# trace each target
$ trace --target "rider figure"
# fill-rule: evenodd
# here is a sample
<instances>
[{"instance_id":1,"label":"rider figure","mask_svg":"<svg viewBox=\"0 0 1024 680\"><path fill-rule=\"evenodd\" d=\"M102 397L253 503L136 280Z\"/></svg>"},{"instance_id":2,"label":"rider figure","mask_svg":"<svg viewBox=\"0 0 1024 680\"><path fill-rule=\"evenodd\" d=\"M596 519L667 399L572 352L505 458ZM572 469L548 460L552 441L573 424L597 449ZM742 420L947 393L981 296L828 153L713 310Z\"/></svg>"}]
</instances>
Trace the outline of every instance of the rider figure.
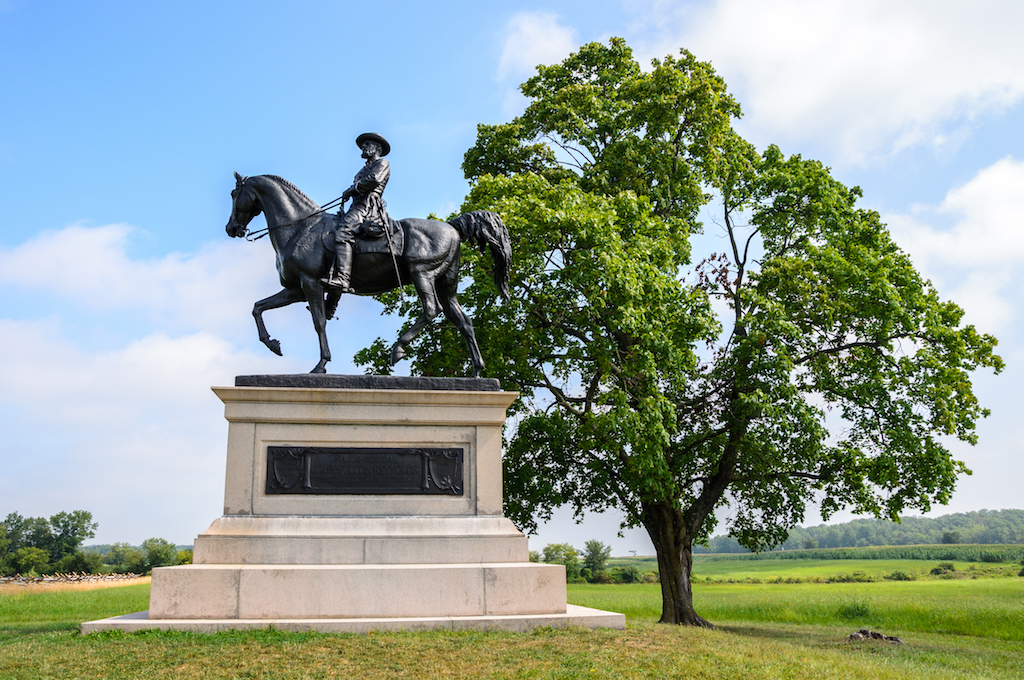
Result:
<instances>
[{"instance_id":1,"label":"rider figure","mask_svg":"<svg viewBox=\"0 0 1024 680\"><path fill-rule=\"evenodd\" d=\"M390 145L383 137L375 133L364 133L357 137L356 142L366 163L355 176L353 183L342 195L342 203L349 198L353 199L352 205L339 221L335 234L335 247L337 262L333 278L321 280L326 286L339 289L344 293L354 292L350 285L352 262L353 241L360 226L364 223L384 229L388 228L388 218L382 196L390 175L389 162L383 158L390 152Z\"/></svg>"}]
</instances>

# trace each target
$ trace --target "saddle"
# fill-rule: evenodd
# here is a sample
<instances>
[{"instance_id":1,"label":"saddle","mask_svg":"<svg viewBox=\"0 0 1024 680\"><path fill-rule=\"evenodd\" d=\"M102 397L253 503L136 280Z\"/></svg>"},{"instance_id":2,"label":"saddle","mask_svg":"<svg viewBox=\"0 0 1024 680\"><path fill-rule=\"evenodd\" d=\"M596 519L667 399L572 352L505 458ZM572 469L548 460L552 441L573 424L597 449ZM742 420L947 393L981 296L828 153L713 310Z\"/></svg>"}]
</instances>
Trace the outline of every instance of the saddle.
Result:
<instances>
[{"instance_id":1,"label":"saddle","mask_svg":"<svg viewBox=\"0 0 1024 680\"><path fill-rule=\"evenodd\" d=\"M392 254L391 246L395 257L403 256L405 244L405 231L399 222L388 217L387 232L383 225L370 222L363 222L357 231L353 244L353 255L368 254ZM328 221L321 238L322 243L328 251L333 253L335 249L335 232L337 224L337 219Z\"/></svg>"}]
</instances>

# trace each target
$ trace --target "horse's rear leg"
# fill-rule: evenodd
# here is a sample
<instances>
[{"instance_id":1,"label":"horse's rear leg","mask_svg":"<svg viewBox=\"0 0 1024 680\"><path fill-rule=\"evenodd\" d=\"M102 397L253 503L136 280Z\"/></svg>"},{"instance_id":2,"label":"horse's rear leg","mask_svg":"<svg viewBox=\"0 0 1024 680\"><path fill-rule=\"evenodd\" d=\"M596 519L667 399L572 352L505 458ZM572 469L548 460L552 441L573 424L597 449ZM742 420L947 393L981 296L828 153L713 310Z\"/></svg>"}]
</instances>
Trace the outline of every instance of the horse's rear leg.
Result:
<instances>
[{"instance_id":1,"label":"horse's rear leg","mask_svg":"<svg viewBox=\"0 0 1024 680\"><path fill-rule=\"evenodd\" d=\"M456 285L443 278L438 283L439 300L445 315L459 330L462 334L470 354L474 369L471 377L479 378L484 367L484 362L475 335L472 323L462 308L456 297Z\"/></svg>"},{"instance_id":2,"label":"horse's rear leg","mask_svg":"<svg viewBox=\"0 0 1024 680\"><path fill-rule=\"evenodd\" d=\"M323 286L311 280L303 280L303 289L305 297L309 303L309 308L314 326L318 335L321 355L320 360L310 373L326 373L326 364L331 359L326 330L326 322L327 318L325 307L324 291Z\"/></svg>"},{"instance_id":3,"label":"horse's rear leg","mask_svg":"<svg viewBox=\"0 0 1024 680\"><path fill-rule=\"evenodd\" d=\"M273 352L278 355L282 355L279 341L270 337L263 321L262 315L265 311L286 306L305 299L302 290L286 288L276 294L255 303L253 310L253 314L257 327L260 341L264 344Z\"/></svg>"},{"instance_id":4,"label":"horse's rear leg","mask_svg":"<svg viewBox=\"0 0 1024 680\"><path fill-rule=\"evenodd\" d=\"M407 331L403 333L393 347L390 364L394 365L405 357L405 348L440 311L434 286L434 280L435 272L413 271L411 277L420 299L421 305L421 315Z\"/></svg>"}]
</instances>

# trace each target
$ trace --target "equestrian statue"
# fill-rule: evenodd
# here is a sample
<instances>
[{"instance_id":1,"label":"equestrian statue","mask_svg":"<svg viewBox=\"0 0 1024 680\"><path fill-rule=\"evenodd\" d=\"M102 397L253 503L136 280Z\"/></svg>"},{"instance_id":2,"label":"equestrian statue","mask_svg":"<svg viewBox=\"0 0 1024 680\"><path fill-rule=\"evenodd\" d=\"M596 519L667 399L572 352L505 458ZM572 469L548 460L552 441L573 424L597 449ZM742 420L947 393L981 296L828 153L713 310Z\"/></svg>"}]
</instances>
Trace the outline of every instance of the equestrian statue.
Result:
<instances>
[{"instance_id":1,"label":"equestrian statue","mask_svg":"<svg viewBox=\"0 0 1024 680\"><path fill-rule=\"evenodd\" d=\"M410 284L415 285L423 311L392 348L392 365L405 357L405 348L440 311L460 330L470 353L475 379L485 367L471 323L456 298L461 244L464 240L492 253L494 283L507 301L511 248L508 232L497 213L473 210L448 222L414 218L394 220L387 215L382 195L391 171L386 158L391 146L380 134L364 133L355 140L366 162L342 197L322 208L291 183L275 174L244 177L235 172L236 185L231 194L233 207L225 230L230 237L247 237L249 222L262 212L268 226L262 231L274 246L282 291L255 303L253 312L260 339L273 353L281 355L280 341L270 337L262 318L263 312L305 300L320 341L320 360L310 373L324 373L331 358L325 324L334 315L342 294L372 295ZM338 216L326 211L339 200L342 207L351 198L351 207Z\"/></svg>"}]
</instances>

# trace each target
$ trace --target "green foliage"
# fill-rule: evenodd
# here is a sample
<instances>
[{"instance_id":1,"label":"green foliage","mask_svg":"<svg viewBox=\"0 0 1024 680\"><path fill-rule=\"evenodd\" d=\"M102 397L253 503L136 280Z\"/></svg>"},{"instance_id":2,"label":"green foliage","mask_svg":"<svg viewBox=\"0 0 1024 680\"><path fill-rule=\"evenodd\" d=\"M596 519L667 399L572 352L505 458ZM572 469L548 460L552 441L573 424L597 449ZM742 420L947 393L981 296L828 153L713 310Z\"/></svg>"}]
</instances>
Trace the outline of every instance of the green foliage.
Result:
<instances>
[{"instance_id":1,"label":"green foliage","mask_svg":"<svg viewBox=\"0 0 1024 680\"><path fill-rule=\"evenodd\" d=\"M566 543L561 544L549 544L544 547L541 558L543 562L553 564L561 564L565 566L567 582L578 582L581 578L581 571L579 559L579 553L574 547Z\"/></svg>"},{"instance_id":2,"label":"green foliage","mask_svg":"<svg viewBox=\"0 0 1024 680\"><path fill-rule=\"evenodd\" d=\"M995 511L987 510L950 514L934 518L918 517L901 517L898 522L876 519L860 519L840 524L792 528L784 545L787 550L801 548L808 541L818 541L818 547L827 548L883 545L944 544L966 543L971 544L1024 544L1024 510L1009 509ZM711 552L736 552L744 550L735 541L723 536L709 540L708 547Z\"/></svg>"},{"instance_id":3,"label":"green foliage","mask_svg":"<svg viewBox=\"0 0 1024 680\"><path fill-rule=\"evenodd\" d=\"M177 564L178 552L175 545L162 538L150 538L143 541L142 546L142 550L146 558L146 571L151 571L154 567L172 566Z\"/></svg>"},{"instance_id":4,"label":"green foliage","mask_svg":"<svg viewBox=\"0 0 1024 680\"><path fill-rule=\"evenodd\" d=\"M93 537L98 524L92 521L91 512L76 510L71 512L59 512L49 518L26 518L15 512L10 513L0 526L0 536L4 536L0 543L0 558L6 552L15 552L25 547L31 547L43 550L48 554L48 561L55 563L67 555L73 554L81 545L85 539Z\"/></svg>"},{"instance_id":5,"label":"green foliage","mask_svg":"<svg viewBox=\"0 0 1024 680\"><path fill-rule=\"evenodd\" d=\"M610 578L613 583L620 583L624 584L633 583L640 583L644 581L643 576L637 567L633 566L617 567L611 570Z\"/></svg>"},{"instance_id":6,"label":"green foliage","mask_svg":"<svg viewBox=\"0 0 1024 680\"><path fill-rule=\"evenodd\" d=\"M78 550L74 552L66 555L59 560L54 566L54 573L80 573L95 574L100 573L103 562L102 556L95 554L85 553Z\"/></svg>"},{"instance_id":7,"label":"green foliage","mask_svg":"<svg viewBox=\"0 0 1024 680\"><path fill-rule=\"evenodd\" d=\"M4 523L9 543L8 550L13 553L24 547L33 547L41 549L48 553L53 543L53 537L50 527L49 521L44 518L25 518L16 512L12 512L5 518Z\"/></svg>"},{"instance_id":8,"label":"green foliage","mask_svg":"<svg viewBox=\"0 0 1024 680\"><path fill-rule=\"evenodd\" d=\"M760 154L730 128L741 110L711 66L683 50L642 70L621 38L585 45L559 65L543 66L520 88L530 101L523 114L506 125L480 126L476 145L465 156L464 171L474 184L461 209L498 211L513 236L512 300L499 306L484 256L466 251L465 266L474 282L461 298L474 321L489 374L523 395L511 409L517 420L504 456L506 514L528 532L560 505L572 505L577 513L618 508L629 526L645 526L662 560L667 622L705 623L693 610L684 569L693 544L709 540L719 506L731 505L729 531L743 547L760 551L781 543L802 519L808 499L819 498L825 517L842 507L886 518L948 501L958 475L968 470L947 451L943 436L975 443L975 421L987 414L974 397L970 374L980 368L1002 369L993 338L962 324L963 310L941 298L892 240L876 213L857 207L860 191L837 182L822 164L770 148ZM450 325L431 325L409 352L413 374L451 375L468 370L467 357ZM712 198L718 199L723 248L691 263L690 235L703 230L697 216ZM418 314L407 293L385 297L386 313ZM385 344L380 340L357 359L376 368L383 364Z\"/></svg>"},{"instance_id":9,"label":"green foliage","mask_svg":"<svg viewBox=\"0 0 1024 680\"><path fill-rule=\"evenodd\" d=\"M85 539L94 537L99 524L92 521L92 513L82 510L76 510L69 513L60 511L49 519L53 535L53 548L50 555L56 560L60 560L63 556L72 554L81 546Z\"/></svg>"},{"instance_id":10,"label":"green foliage","mask_svg":"<svg viewBox=\"0 0 1024 680\"><path fill-rule=\"evenodd\" d=\"M44 549L33 547L22 547L15 552L13 563L18 572L22 574L37 574L44 573L49 567L49 555Z\"/></svg>"},{"instance_id":11,"label":"green foliage","mask_svg":"<svg viewBox=\"0 0 1024 680\"><path fill-rule=\"evenodd\" d=\"M192 559L192 550L188 549L179 550L175 545L162 538L150 538L143 541L141 547L134 547L126 543L115 543L110 546L104 557L104 561L114 572L144 574L150 572L154 567L171 566L179 564L190 564Z\"/></svg>"},{"instance_id":12,"label":"green foliage","mask_svg":"<svg viewBox=\"0 0 1024 680\"><path fill-rule=\"evenodd\" d=\"M910 581L915 580L913 576L909 575L903 571L897 570L884 577L888 580L899 581Z\"/></svg>"},{"instance_id":13,"label":"green foliage","mask_svg":"<svg viewBox=\"0 0 1024 680\"><path fill-rule=\"evenodd\" d=\"M955 565L950 562L941 562L934 568L929 572L933 575L944 575L952 573L956 571Z\"/></svg>"},{"instance_id":14,"label":"green foliage","mask_svg":"<svg viewBox=\"0 0 1024 680\"><path fill-rule=\"evenodd\" d=\"M112 571L116 573L127 573L144 574L148 569L146 554L142 550L133 547L126 543L113 543L104 560L106 564L110 565Z\"/></svg>"},{"instance_id":15,"label":"green foliage","mask_svg":"<svg viewBox=\"0 0 1024 680\"><path fill-rule=\"evenodd\" d=\"M607 561L611 553L612 547L596 539L586 541L582 555L583 559L583 566L593 574L605 571Z\"/></svg>"}]
</instances>

